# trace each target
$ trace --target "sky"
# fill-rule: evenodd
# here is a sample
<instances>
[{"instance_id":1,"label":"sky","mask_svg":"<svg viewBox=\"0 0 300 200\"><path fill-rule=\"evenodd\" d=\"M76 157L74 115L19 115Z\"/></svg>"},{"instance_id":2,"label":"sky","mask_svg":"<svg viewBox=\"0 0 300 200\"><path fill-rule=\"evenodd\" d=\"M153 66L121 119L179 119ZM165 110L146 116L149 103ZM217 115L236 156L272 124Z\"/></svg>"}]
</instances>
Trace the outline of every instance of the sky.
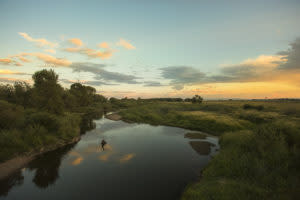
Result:
<instances>
[{"instance_id":1,"label":"sky","mask_svg":"<svg viewBox=\"0 0 300 200\"><path fill-rule=\"evenodd\" d=\"M97 92L108 97L128 98L177 97L187 98L198 94L207 99L242 98L300 98L300 0L210 0L154 0L150 1L136 0L107 0L99 1L53 0L49 1L43 0L0 0L0 83L5 84L20 81L32 82L31 76L34 72L44 69L54 69L59 76L59 83L67 88L73 83L79 82L96 88Z\"/></svg>"}]
</instances>

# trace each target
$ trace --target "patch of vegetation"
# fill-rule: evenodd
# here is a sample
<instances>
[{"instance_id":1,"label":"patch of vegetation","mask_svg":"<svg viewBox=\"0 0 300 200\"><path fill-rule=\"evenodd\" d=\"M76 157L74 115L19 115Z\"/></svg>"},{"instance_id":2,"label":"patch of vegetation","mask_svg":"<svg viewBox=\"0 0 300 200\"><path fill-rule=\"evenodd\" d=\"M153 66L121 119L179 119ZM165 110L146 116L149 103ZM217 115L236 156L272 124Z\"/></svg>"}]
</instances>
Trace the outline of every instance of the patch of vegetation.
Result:
<instances>
[{"instance_id":1,"label":"patch of vegetation","mask_svg":"<svg viewBox=\"0 0 300 200\"><path fill-rule=\"evenodd\" d=\"M199 182L189 185L184 192L182 196L183 200L190 199L297 199L300 195L300 173L299 169L300 165L300 102L278 101L205 101L200 104L169 102L160 102L153 103L150 101L143 104L131 107L119 113L126 120L143 123L158 124L182 127L194 130L198 130L220 136L220 151L203 171L202 176ZM197 148L202 145L193 143L192 148ZM244 109L244 105L250 105L250 108Z\"/></svg>"},{"instance_id":2,"label":"patch of vegetation","mask_svg":"<svg viewBox=\"0 0 300 200\"><path fill-rule=\"evenodd\" d=\"M112 109L111 104L107 102L107 99L101 95L97 94L95 88L77 83L72 84L70 89L64 89L58 82L58 75L52 70L42 70L37 72L32 76L34 83L32 86L24 82L17 82L12 85L0 85L0 162L4 161L17 155L27 152L40 150L49 145L54 145L67 142L78 136L85 131L95 127L92 119L101 117L104 112Z\"/></svg>"},{"instance_id":3,"label":"patch of vegetation","mask_svg":"<svg viewBox=\"0 0 300 200\"><path fill-rule=\"evenodd\" d=\"M254 109L260 111L264 109L264 106L260 105L254 105L248 104L244 104L243 108L246 109Z\"/></svg>"},{"instance_id":4,"label":"patch of vegetation","mask_svg":"<svg viewBox=\"0 0 300 200\"><path fill-rule=\"evenodd\" d=\"M203 175L199 183L188 186L183 195L182 199L226 199L230 198L245 199L295 199L299 196L300 176L299 168L300 166L300 134L299 130L296 126L284 125L279 122L274 124L267 124L259 126L252 131L243 131L227 133L221 136L220 142L221 150L209 164L203 172Z\"/></svg>"}]
</instances>

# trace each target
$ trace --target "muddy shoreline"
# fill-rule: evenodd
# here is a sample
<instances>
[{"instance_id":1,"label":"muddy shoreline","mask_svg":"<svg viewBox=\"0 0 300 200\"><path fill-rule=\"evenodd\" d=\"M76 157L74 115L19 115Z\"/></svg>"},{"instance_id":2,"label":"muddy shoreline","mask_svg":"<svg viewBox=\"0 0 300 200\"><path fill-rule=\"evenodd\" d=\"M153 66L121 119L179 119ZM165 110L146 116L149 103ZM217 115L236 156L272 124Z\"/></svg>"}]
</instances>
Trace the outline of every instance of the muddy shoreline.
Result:
<instances>
[{"instance_id":1,"label":"muddy shoreline","mask_svg":"<svg viewBox=\"0 0 300 200\"><path fill-rule=\"evenodd\" d=\"M113 114L109 114L105 115L105 118L116 121L122 120L122 116L117 113L111 113Z\"/></svg>"},{"instance_id":2,"label":"muddy shoreline","mask_svg":"<svg viewBox=\"0 0 300 200\"><path fill-rule=\"evenodd\" d=\"M13 158L2 163L0 163L0 180L7 178L9 176L19 169L23 168L24 166L37 157L37 156L47 152L55 150L65 146L69 144L72 144L77 142L80 140L80 136L74 138L70 141L66 142L61 142L54 145L47 146L35 151L29 152L27 152L21 155L19 155Z\"/></svg>"}]
</instances>

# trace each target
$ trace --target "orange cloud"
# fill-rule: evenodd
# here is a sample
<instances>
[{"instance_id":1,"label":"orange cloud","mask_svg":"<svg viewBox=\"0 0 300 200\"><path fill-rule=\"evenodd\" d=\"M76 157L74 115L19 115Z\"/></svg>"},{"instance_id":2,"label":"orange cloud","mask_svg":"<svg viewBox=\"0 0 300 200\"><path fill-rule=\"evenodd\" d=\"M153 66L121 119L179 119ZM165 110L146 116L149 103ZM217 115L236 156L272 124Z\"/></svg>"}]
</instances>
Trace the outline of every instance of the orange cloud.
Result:
<instances>
[{"instance_id":1,"label":"orange cloud","mask_svg":"<svg viewBox=\"0 0 300 200\"><path fill-rule=\"evenodd\" d=\"M22 64L21 63L14 60L10 58L0 58L0 64L9 65L22 66Z\"/></svg>"},{"instance_id":2,"label":"orange cloud","mask_svg":"<svg viewBox=\"0 0 300 200\"><path fill-rule=\"evenodd\" d=\"M19 35L20 35L28 41L33 42L38 46L42 47L44 46L48 46L52 48L56 47L57 46L59 45L57 43L53 43L43 38L39 38L37 39L33 38L26 33L20 32L19 31Z\"/></svg>"},{"instance_id":3,"label":"orange cloud","mask_svg":"<svg viewBox=\"0 0 300 200\"><path fill-rule=\"evenodd\" d=\"M5 64L9 64L13 62L13 60L8 58L0 58L0 63Z\"/></svg>"},{"instance_id":4,"label":"orange cloud","mask_svg":"<svg viewBox=\"0 0 300 200\"><path fill-rule=\"evenodd\" d=\"M104 52L94 50L94 49L85 48L82 52L88 56L94 58L100 57L102 59L106 59L111 57L112 55L112 51L102 51Z\"/></svg>"},{"instance_id":5,"label":"orange cloud","mask_svg":"<svg viewBox=\"0 0 300 200\"><path fill-rule=\"evenodd\" d=\"M53 49L46 49L43 51L54 54L57 52Z\"/></svg>"},{"instance_id":6,"label":"orange cloud","mask_svg":"<svg viewBox=\"0 0 300 200\"><path fill-rule=\"evenodd\" d=\"M107 42L103 42L98 45L100 48L109 48L109 46Z\"/></svg>"},{"instance_id":7,"label":"orange cloud","mask_svg":"<svg viewBox=\"0 0 300 200\"><path fill-rule=\"evenodd\" d=\"M127 41L121 38L117 44L118 45L123 47L129 50L132 50L137 48L131 44Z\"/></svg>"},{"instance_id":8,"label":"orange cloud","mask_svg":"<svg viewBox=\"0 0 300 200\"><path fill-rule=\"evenodd\" d=\"M5 77L0 77L0 82L10 83L19 82L24 82L31 83L32 81L31 80L21 79L12 78L8 77L9 78Z\"/></svg>"},{"instance_id":9,"label":"orange cloud","mask_svg":"<svg viewBox=\"0 0 300 200\"><path fill-rule=\"evenodd\" d=\"M44 61L45 63L52 64L56 66L66 66L64 67L71 65L72 63L72 62L66 59L60 58L56 58L50 55L45 54L41 53L29 53L29 55L32 55L36 57L40 60Z\"/></svg>"},{"instance_id":10,"label":"orange cloud","mask_svg":"<svg viewBox=\"0 0 300 200\"><path fill-rule=\"evenodd\" d=\"M6 70L1 70L0 68L0 74L4 75L5 74L6 75L11 74L20 75L24 74L24 73L16 71Z\"/></svg>"},{"instance_id":11,"label":"orange cloud","mask_svg":"<svg viewBox=\"0 0 300 200\"><path fill-rule=\"evenodd\" d=\"M114 51L109 50L103 51L97 51L93 49L87 48L68 48L64 49L64 50L71 53L79 53L87 56L91 58L96 58L107 59L111 57L113 52Z\"/></svg>"},{"instance_id":12,"label":"orange cloud","mask_svg":"<svg viewBox=\"0 0 300 200\"><path fill-rule=\"evenodd\" d=\"M69 39L69 42L74 45L78 47L82 46L83 44L83 42L78 38L71 38L73 39Z\"/></svg>"}]
</instances>

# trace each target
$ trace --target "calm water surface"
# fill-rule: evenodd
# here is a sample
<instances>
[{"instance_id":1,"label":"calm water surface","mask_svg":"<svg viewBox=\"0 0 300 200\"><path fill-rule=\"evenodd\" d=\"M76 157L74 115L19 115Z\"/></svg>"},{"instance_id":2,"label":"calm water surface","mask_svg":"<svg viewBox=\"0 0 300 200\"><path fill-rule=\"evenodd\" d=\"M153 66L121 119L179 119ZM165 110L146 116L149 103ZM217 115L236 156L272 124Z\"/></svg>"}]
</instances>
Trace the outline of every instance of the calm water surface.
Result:
<instances>
[{"instance_id":1,"label":"calm water surface","mask_svg":"<svg viewBox=\"0 0 300 200\"><path fill-rule=\"evenodd\" d=\"M106 119L95 120L96 128L86 133L78 143L44 154L7 179L0 182L0 199L78 199L102 199L106 200L117 199L158 199L169 200L178 199L184 188L188 183L197 180L200 171L208 162L219 147L217 138L209 137L203 140L196 140L184 138L184 134L190 131L184 129L164 126L153 126L145 124L130 124L120 121L113 121ZM100 143L103 138L107 143L103 150Z\"/></svg>"}]
</instances>

